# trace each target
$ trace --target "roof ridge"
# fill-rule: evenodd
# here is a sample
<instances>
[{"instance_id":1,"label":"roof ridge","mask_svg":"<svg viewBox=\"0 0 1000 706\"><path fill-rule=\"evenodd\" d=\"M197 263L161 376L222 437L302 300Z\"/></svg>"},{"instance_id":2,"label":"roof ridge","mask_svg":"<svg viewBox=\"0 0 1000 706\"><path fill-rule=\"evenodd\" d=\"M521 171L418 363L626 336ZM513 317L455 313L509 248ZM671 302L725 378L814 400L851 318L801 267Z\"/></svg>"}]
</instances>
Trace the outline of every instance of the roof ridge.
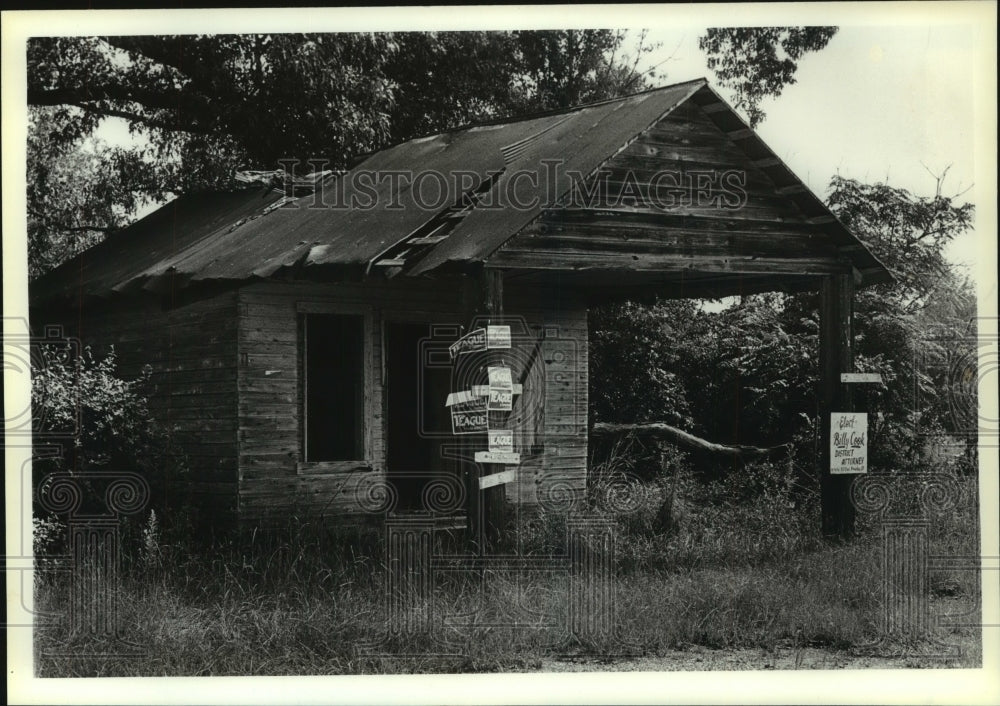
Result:
<instances>
[{"instance_id":1,"label":"roof ridge","mask_svg":"<svg viewBox=\"0 0 1000 706\"><path fill-rule=\"evenodd\" d=\"M708 78L700 77L667 85L659 86L629 94L571 106L527 113L501 116L484 120L466 123L455 127L416 135L394 143L386 145L375 150L357 155L352 161L348 171L359 165L365 160L374 155L410 142L429 139L433 137L455 133L475 128L495 125L512 124L558 115L571 113L581 110L611 103L623 101L634 97L677 88L689 84L701 83L709 86Z\"/></svg>"},{"instance_id":2,"label":"roof ridge","mask_svg":"<svg viewBox=\"0 0 1000 706\"><path fill-rule=\"evenodd\" d=\"M584 109L626 100L634 97L677 88L686 84L692 84L700 82L707 84L707 78L701 77L668 85L660 86L633 93L571 106L527 113L503 116L486 120L469 123L453 128L412 138L408 141L415 139L425 139L432 136L470 129L477 127L501 124L511 124L551 116L570 113Z\"/></svg>"}]
</instances>

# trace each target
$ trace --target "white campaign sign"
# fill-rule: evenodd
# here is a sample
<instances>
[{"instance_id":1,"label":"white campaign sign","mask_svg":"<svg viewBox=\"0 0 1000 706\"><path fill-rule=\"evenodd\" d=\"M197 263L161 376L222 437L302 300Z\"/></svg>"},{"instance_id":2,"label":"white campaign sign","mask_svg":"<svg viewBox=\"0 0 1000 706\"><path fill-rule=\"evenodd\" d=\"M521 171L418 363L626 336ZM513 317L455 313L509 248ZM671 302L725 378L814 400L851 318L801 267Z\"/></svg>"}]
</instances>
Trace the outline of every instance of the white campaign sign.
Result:
<instances>
[{"instance_id":1,"label":"white campaign sign","mask_svg":"<svg viewBox=\"0 0 1000 706\"><path fill-rule=\"evenodd\" d=\"M488 368L489 387L499 389L512 390L513 386L511 372L510 368L498 366L494 367L492 366Z\"/></svg>"},{"instance_id":2,"label":"white campaign sign","mask_svg":"<svg viewBox=\"0 0 1000 706\"><path fill-rule=\"evenodd\" d=\"M491 325L487 327L486 340L487 348L492 349L507 349L511 348L511 333L510 326L504 325Z\"/></svg>"},{"instance_id":3,"label":"white campaign sign","mask_svg":"<svg viewBox=\"0 0 1000 706\"><path fill-rule=\"evenodd\" d=\"M840 377L842 383L882 383L882 378L879 373L841 373Z\"/></svg>"},{"instance_id":4,"label":"white campaign sign","mask_svg":"<svg viewBox=\"0 0 1000 706\"><path fill-rule=\"evenodd\" d=\"M867 472L867 434L868 426L867 413L849 412L831 412L830 441L830 474L861 474Z\"/></svg>"},{"instance_id":5,"label":"white campaign sign","mask_svg":"<svg viewBox=\"0 0 1000 706\"><path fill-rule=\"evenodd\" d=\"M509 430L489 430L488 435L488 441L489 451L496 452L509 452L513 450L513 433Z\"/></svg>"},{"instance_id":6,"label":"white campaign sign","mask_svg":"<svg viewBox=\"0 0 1000 706\"><path fill-rule=\"evenodd\" d=\"M520 454L516 452L505 452L483 451L479 451L475 453L475 462L480 463L500 464L509 465L516 465L520 463Z\"/></svg>"},{"instance_id":7,"label":"white campaign sign","mask_svg":"<svg viewBox=\"0 0 1000 706\"><path fill-rule=\"evenodd\" d=\"M511 391L497 390L491 389L488 405L489 411L508 411L512 410L512 401L513 395Z\"/></svg>"},{"instance_id":8,"label":"white campaign sign","mask_svg":"<svg viewBox=\"0 0 1000 706\"><path fill-rule=\"evenodd\" d=\"M479 486L480 490L515 481L516 479L516 469L510 469L498 473L485 476L479 478Z\"/></svg>"},{"instance_id":9,"label":"white campaign sign","mask_svg":"<svg viewBox=\"0 0 1000 706\"><path fill-rule=\"evenodd\" d=\"M463 434L481 434L487 431L488 427L488 419L486 411L451 411L452 429L452 433L456 435Z\"/></svg>"},{"instance_id":10,"label":"white campaign sign","mask_svg":"<svg viewBox=\"0 0 1000 706\"><path fill-rule=\"evenodd\" d=\"M458 355L471 352L486 350L487 344L487 337L485 329L480 328L470 332L458 340L449 347L449 351L452 359L456 358Z\"/></svg>"},{"instance_id":11,"label":"white campaign sign","mask_svg":"<svg viewBox=\"0 0 1000 706\"><path fill-rule=\"evenodd\" d=\"M487 409L491 411L512 411L513 387L511 370L506 367L488 367L489 390L489 395Z\"/></svg>"},{"instance_id":12,"label":"white campaign sign","mask_svg":"<svg viewBox=\"0 0 1000 706\"><path fill-rule=\"evenodd\" d=\"M485 433L488 428L488 415L484 398L473 395L468 391L462 391L449 394L446 404L450 409L453 434L478 434Z\"/></svg>"}]
</instances>

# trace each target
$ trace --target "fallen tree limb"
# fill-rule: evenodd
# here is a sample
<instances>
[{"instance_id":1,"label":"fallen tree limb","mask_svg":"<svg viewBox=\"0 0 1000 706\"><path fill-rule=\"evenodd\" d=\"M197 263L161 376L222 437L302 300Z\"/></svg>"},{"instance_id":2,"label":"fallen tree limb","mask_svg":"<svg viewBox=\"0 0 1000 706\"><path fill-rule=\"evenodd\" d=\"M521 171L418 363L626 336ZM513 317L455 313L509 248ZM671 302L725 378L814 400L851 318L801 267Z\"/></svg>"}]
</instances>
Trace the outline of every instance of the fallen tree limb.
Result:
<instances>
[{"instance_id":1,"label":"fallen tree limb","mask_svg":"<svg viewBox=\"0 0 1000 706\"><path fill-rule=\"evenodd\" d=\"M656 422L636 424L622 424L599 422L592 425L591 434L596 437L634 434L652 437L659 440L668 441L685 448L745 460L767 456L787 449L790 443L772 447L763 447L716 444L664 423Z\"/></svg>"}]
</instances>

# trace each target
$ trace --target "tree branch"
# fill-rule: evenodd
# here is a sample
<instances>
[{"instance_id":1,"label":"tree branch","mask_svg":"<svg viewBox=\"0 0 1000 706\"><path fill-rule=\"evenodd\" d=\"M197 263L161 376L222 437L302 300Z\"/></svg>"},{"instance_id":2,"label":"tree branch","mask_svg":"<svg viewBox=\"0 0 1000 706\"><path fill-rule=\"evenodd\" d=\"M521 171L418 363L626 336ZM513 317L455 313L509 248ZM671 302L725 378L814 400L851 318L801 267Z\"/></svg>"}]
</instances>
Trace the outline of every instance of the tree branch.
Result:
<instances>
[{"instance_id":1,"label":"tree branch","mask_svg":"<svg viewBox=\"0 0 1000 706\"><path fill-rule=\"evenodd\" d=\"M612 436L632 433L644 435L671 442L682 447L743 460L763 457L788 448L789 444L764 448L751 446L725 445L711 442L661 422L633 424L622 424L598 422L593 425L590 433L594 436Z\"/></svg>"},{"instance_id":2,"label":"tree branch","mask_svg":"<svg viewBox=\"0 0 1000 706\"><path fill-rule=\"evenodd\" d=\"M99 111L103 109L91 104L95 101L111 101L137 103L147 108L182 112L197 120L213 117L210 100L203 96L186 91L164 91L112 84L51 88L40 88L29 84L27 92L27 101L29 105L44 106L73 105L91 110Z\"/></svg>"},{"instance_id":3,"label":"tree branch","mask_svg":"<svg viewBox=\"0 0 1000 706\"><path fill-rule=\"evenodd\" d=\"M185 63L184 59L185 55L183 51L171 51L166 47L157 47L150 43L148 37L122 36L107 36L100 38L106 43L115 48L133 55L138 55L163 66L171 69L183 76L188 76L188 72L191 67L191 62Z\"/></svg>"}]
</instances>

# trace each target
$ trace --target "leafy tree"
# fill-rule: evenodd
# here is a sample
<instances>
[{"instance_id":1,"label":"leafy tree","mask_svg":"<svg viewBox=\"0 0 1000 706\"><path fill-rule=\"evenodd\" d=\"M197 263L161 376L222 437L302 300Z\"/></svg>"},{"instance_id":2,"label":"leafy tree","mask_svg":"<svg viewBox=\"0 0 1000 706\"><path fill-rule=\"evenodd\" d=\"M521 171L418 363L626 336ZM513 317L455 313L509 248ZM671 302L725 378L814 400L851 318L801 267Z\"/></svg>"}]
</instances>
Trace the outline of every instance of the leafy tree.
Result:
<instances>
[{"instance_id":1,"label":"leafy tree","mask_svg":"<svg viewBox=\"0 0 1000 706\"><path fill-rule=\"evenodd\" d=\"M721 85L734 90L736 95L735 107L745 112L752 127L757 126L766 116L759 103L766 97L778 97L786 85L794 84L798 61L806 53L823 49L837 32L837 27L727 27L709 29L699 41L699 47L708 55L708 68L714 72Z\"/></svg>"},{"instance_id":2,"label":"leafy tree","mask_svg":"<svg viewBox=\"0 0 1000 706\"><path fill-rule=\"evenodd\" d=\"M644 74L635 67L618 66L614 53L625 39L621 32L588 30L548 32L463 32L441 33L151 36L137 37L38 38L29 42L29 105L60 107L53 119L60 129L52 135L71 143L91 133L103 118L120 118L149 139L148 153L161 162L183 158L172 174L177 187L213 186L222 175L207 173L197 182L184 184L182 176L209 159L256 169L273 168L283 159L325 159L334 167L344 167L354 156L418 134L517 110L553 108L608 95L607 85L642 89ZM616 81L601 80L612 73Z\"/></svg>"},{"instance_id":3,"label":"leafy tree","mask_svg":"<svg viewBox=\"0 0 1000 706\"><path fill-rule=\"evenodd\" d=\"M685 377L696 431L715 441L763 446L777 445L789 441L789 426L814 410L816 329L809 323L789 318L784 295L773 293L742 297L738 303L715 313L705 314L706 324L704 332L690 348L696 352L696 358L688 363Z\"/></svg>"},{"instance_id":4,"label":"leafy tree","mask_svg":"<svg viewBox=\"0 0 1000 706\"><path fill-rule=\"evenodd\" d=\"M955 203L956 197L943 196L941 190L942 174L933 197L915 197L906 190L883 183L866 184L835 175L829 187L828 205L849 230L863 240L889 269L897 281L869 290L863 294L880 299L890 297L901 314L914 314L932 301L932 296L941 292L942 285L950 282L953 272L944 255L945 248L956 237L971 227L974 214L974 205Z\"/></svg>"},{"instance_id":5,"label":"leafy tree","mask_svg":"<svg viewBox=\"0 0 1000 706\"><path fill-rule=\"evenodd\" d=\"M462 124L499 116L537 112L601 100L647 88L656 70L639 68L642 58L657 47L646 42L646 32L640 33L632 54L621 53L627 34L623 31L597 30L547 30L543 31L409 33L394 34L399 49L388 57L383 71L391 78L397 94L389 119L390 142L456 127Z\"/></svg>"},{"instance_id":6,"label":"leafy tree","mask_svg":"<svg viewBox=\"0 0 1000 706\"><path fill-rule=\"evenodd\" d=\"M944 258L944 248L973 225L974 205L942 194L943 174L932 197L918 197L884 183L867 184L837 176L832 179L828 197L829 206L845 225L868 245L894 275L894 283L859 290L855 296L856 356L860 368L881 372L889 384L886 390L865 390L866 402L875 413L872 438L882 434L881 444L874 448L873 462L881 451L890 451L888 463L896 465L920 458L934 433L961 432L956 423L967 410L957 411L954 406L975 408L975 399L962 391L963 380L956 380L949 360L974 360L975 297L970 282Z\"/></svg>"},{"instance_id":7,"label":"leafy tree","mask_svg":"<svg viewBox=\"0 0 1000 706\"><path fill-rule=\"evenodd\" d=\"M622 31L592 30L561 30L555 31L516 32L520 47L523 94L520 112L565 107L627 95L648 87L650 80L657 77L655 67L644 71L639 68L642 59L660 45L648 45L646 30L640 33L632 54L622 53L626 33Z\"/></svg>"},{"instance_id":8,"label":"leafy tree","mask_svg":"<svg viewBox=\"0 0 1000 706\"><path fill-rule=\"evenodd\" d=\"M388 112L394 101L393 86L383 70L387 57L399 50L391 35L341 34L333 35L214 35L119 37L65 37L32 39L28 48L28 105L60 107L54 116L63 142L72 143L90 134L104 118L121 118L147 141L140 148L144 156L155 159L165 185L175 191L216 185L231 178L233 164L243 164L249 168L273 168L281 158L325 157L340 167L351 154L370 149L388 137ZM224 165L221 171L206 169L213 163Z\"/></svg>"},{"instance_id":9,"label":"leafy tree","mask_svg":"<svg viewBox=\"0 0 1000 706\"><path fill-rule=\"evenodd\" d=\"M31 111L27 147L28 255L30 277L34 277L100 241L106 234L129 223L136 209L153 199L162 198L163 193L146 164L132 152L108 146L94 139L78 144L67 143L60 138L55 108L39 108Z\"/></svg>"},{"instance_id":10,"label":"leafy tree","mask_svg":"<svg viewBox=\"0 0 1000 706\"><path fill-rule=\"evenodd\" d=\"M590 367L595 371L590 377L591 416L596 421L620 422L662 421L684 427L693 425L685 374L689 372L699 353L698 346L708 329L704 316L693 300L669 300L646 306L630 302L592 309L590 316Z\"/></svg>"}]
</instances>

